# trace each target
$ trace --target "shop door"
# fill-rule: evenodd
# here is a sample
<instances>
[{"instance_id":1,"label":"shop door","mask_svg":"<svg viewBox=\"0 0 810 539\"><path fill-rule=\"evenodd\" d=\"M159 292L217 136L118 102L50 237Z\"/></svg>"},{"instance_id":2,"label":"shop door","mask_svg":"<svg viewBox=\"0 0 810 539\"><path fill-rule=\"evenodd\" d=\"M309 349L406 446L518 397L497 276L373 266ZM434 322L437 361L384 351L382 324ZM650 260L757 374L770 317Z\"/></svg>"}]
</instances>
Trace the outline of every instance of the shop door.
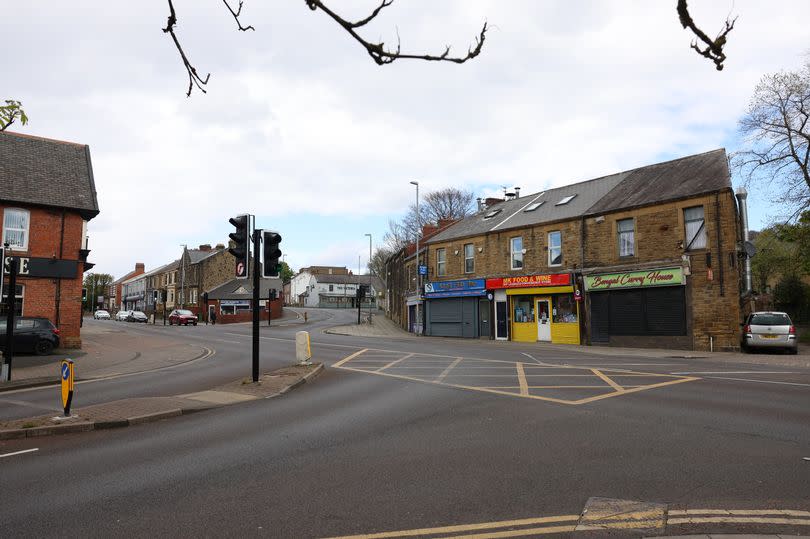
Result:
<instances>
[{"instance_id":1,"label":"shop door","mask_svg":"<svg viewBox=\"0 0 810 539\"><path fill-rule=\"evenodd\" d=\"M479 313L479 335L482 337L491 337L491 324L490 320L491 316L490 309L490 302L486 299L480 299L478 307Z\"/></svg>"},{"instance_id":2,"label":"shop door","mask_svg":"<svg viewBox=\"0 0 810 539\"><path fill-rule=\"evenodd\" d=\"M408 318L409 332L416 333L417 326L416 313L416 305L408 305Z\"/></svg>"},{"instance_id":3,"label":"shop door","mask_svg":"<svg viewBox=\"0 0 810 539\"><path fill-rule=\"evenodd\" d=\"M536 306L538 333L537 341L551 342L550 317L550 303L548 299L542 299L536 301Z\"/></svg>"},{"instance_id":4,"label":"shop door","mask_svg":"<svg viewBox=\"0 0 810 539\"><path fill-rule=\"evenodd\" d=\"M476 318L475 314L476 306L476 302L474 298L462 298L466 301L462 301L462 337L467 338L475 338L475 328Z\"/></svg>"},{"instance_id":5,"label":"shop door","mask_svg":"<svg viewBox=\"0 0 810 539\"><path fill-rule=\"evenodd\" d=\"M497 301L495 305L496 323L496 339L508 339L508 310L506 301Z\"/></svg>"}]
</instances>

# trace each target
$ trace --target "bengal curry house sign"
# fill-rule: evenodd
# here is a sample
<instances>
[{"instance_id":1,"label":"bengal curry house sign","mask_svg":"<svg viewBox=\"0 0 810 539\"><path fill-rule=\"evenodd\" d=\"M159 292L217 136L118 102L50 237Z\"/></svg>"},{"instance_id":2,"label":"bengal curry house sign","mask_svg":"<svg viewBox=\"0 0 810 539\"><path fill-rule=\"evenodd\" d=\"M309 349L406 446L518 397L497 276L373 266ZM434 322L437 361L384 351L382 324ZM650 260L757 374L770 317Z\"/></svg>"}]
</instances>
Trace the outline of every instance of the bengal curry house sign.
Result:
<instances>
[{"instance_id":1,"label":"bengal curry house sign","mask_svg":"<svg viewBox=\"0 0 810 539\"><path fill-rule=\"evenodd\" d=\"M683 269L679 267L629 272L592 275L585 276L585 291L595 291L630 288L685 285Z\"/></svg>"}]
</instances>

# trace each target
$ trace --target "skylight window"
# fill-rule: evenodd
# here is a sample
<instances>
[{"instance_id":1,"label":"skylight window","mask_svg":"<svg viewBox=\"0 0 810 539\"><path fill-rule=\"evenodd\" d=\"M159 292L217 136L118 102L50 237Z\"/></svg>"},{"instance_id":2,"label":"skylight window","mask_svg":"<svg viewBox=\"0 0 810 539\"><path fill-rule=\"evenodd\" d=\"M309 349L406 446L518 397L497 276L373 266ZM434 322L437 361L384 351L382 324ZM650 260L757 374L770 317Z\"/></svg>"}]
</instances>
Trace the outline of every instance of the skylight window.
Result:
<instances>
[{"instance_id":1,"label":"skylight window","mask_svg":"<svg viewBox=\"0 0 810 539\"><path fill-rule=\"evenodd\" d=\"M526 212L530 212L534 211L542 205L543 205L545 201L538 201L540 202L535 202L526 207L523 211Z\"/></svg>"},{"instance_id":2,"label":"skylight window","mask_svg":"<svg viewBox=\"0 0 810 539\"><path fill-rule=\"evenodd\" d=\"M559 201L556 205L557 206L564 205L568 203L572 200L577 196L577 194L573 194L565 197Z\"/></svg>"},{"instance_id":3,"label":"skylight window","mask_svg":"<svg viewBox=\"0 0 810 539\"><path fill-rule=\"evenodd\" d=\"M502 211L501 209L497 209L491 211L484 216L483 219L486 220L490 219L498 214Z\"/></svg>"}]
</instances>

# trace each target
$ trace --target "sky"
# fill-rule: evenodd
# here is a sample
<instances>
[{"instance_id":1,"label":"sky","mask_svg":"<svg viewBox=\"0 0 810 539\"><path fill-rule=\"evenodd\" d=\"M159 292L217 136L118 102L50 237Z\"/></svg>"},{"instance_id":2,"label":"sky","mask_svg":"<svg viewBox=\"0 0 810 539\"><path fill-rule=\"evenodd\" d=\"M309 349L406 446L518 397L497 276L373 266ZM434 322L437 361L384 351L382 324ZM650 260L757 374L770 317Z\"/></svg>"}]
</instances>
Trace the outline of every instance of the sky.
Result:
<instances>
[{"instance_id":1,"label":"sky","mask_svg":"<svg viewBox=\"0 0 810 539\"><path fill-rule=\"evenodd\" d=\"M716 35L728 14L740 16L728 38L726 67L722 72L689 48L693 36L679 25L674 1L397 0L361 33L394 45L399 34L403 52L442 52L446 44L463 55L486 20L491 28L480 57L461 65L405 60L378 67L352 38L323 13L310 11L303 1L275 2L244 0L243 23L255 26L255 32L240 32L222 3L176 0L179 39L200 73L212 73L206 94L186 96L187 76L169 36L161 31L168 15L167 2L43 0L5 4L3 40L16 46L3 59L0 98L21 100L31 123L14 131L90 145L101 214L89 223L90 258L96 271L121 276L143 261L150 270L178 258L183 247L226 242L232 215L254 213L258 227L280 231L286 261L292 266L334 265L365 269L369 243L380 245L390 219L398 219L415 200L414 179L423 193L449 186L467 188L478 196L497 195L506 187L520 186L522 195L717 148L740 149L737 125L758 80L766 73L800 68L810 47L806 24L810 17L810 1L691 0L689 4L694 19L709 35ZM751 186L749 200L751 227L760 228L780 212L766 186ZM363 18L377 5L374 1L331 0L325 3L348 18Z\"/></svg>"}]
</instances>

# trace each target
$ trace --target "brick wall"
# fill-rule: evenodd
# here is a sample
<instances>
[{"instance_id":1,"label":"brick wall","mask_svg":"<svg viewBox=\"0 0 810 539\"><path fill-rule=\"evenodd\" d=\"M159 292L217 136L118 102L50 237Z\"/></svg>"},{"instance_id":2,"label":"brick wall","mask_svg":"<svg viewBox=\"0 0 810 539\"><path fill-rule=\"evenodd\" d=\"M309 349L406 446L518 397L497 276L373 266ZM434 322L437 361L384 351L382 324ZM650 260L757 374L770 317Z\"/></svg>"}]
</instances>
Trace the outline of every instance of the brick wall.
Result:
<instances>
[{"instance_id":1,"label":"brick wall","mask_svg":"<svg viewBox=\"0 0 810 539\"><path fill-rule=\"evenodd\" d=\"M232 315L220 314L219 311L219 301L216 301L217 315L216 324L223 324L245 322L252 322L252 312L248 311ZM271 319L277 319L283 316L283 298L279 298L270 302L271 308ZM266 322L268 318L268 312L266 308L261 308L259 319Z\"/></svg>"},{"instance_id":2,"label":"brick wall","mask_svg":"<svg viewBox=\"0 0 810 539\"><path fill-rule=\"evenodd\" d=\"M81 296L84 264L79 261L77 275L70 279L33 278L19 277L18 284L24 285L23 315L27 316L48 318L60 329L61 346L67 348L81 348L80 324L81 320ZM79 260L79 250L83 247L83 218L77 213L55 209L34 208L17 205L0 205L0 216L7 207L27 209L30 213L29 237L27 251L13 251L13 256L52 258L67 260Z\"/></svg>"}]
</instances>

